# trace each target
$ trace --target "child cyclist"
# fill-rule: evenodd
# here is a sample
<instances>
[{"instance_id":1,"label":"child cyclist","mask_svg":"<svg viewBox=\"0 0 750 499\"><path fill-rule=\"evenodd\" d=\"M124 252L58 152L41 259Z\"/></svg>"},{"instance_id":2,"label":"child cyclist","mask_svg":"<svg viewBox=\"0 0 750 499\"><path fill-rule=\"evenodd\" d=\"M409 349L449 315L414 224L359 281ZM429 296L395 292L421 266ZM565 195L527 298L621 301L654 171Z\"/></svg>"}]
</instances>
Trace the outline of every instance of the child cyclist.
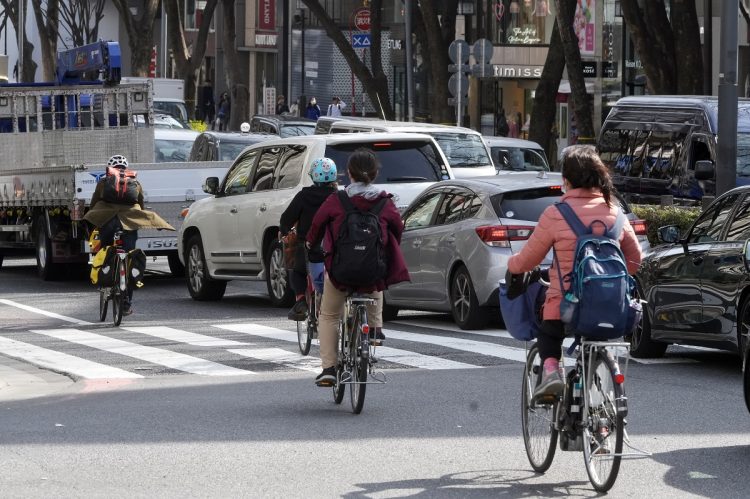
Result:
<instances>
[{"instance_id":1,"label":"child cyclist","mask_svg":"<svg viewBox=\"0 0 750 499\"><path fill-rule=\"evenodd\" d=\"M325 257L325 266L327 271L321 304L318 328L323 371L315 380L318 386L329 387L336 383L336 372L338 323L343 311L348 290L368 295L376 300L375 304L368 306L368 314L373 331L371 335L371 342L378 345L385 339L382 330L382 290L389 285L409 280L409 275L399 245L403 228L403 223L399 213L388 194L372 184L378 175L379 167L376 155L369 149L359 148L352 153L347 164L347 172L351 183L346 187L345 191L354 207L363 211L372 209L382 198L386 200L378 216L381 229L381 236L387 264L387 271L384 279L378 281L372 286L352 290L331 278L331 271L333 263L333 253L327 253ZM331 241L336 241L346 216L346 211L338 195L328 197L315 215L311 226L307 233L307 242L310 247L316 247L322 239L330 234Z\"/></svg>"},{"instance_id":2,"label":"child cyclist","mask_svg":"<svg viewBox=\"0 0 750 499\"><path fill-rule=\"evenodd\" d=\"M312 186L304 187L293 199L281 216L280 223L280 231L282 235L287 234L296 223L297 239L294 262L294 266L290 273L290 283L295 295L296 301L288 315L288 319L296 321L304 321L307 317L308 308L305 299L305 293L307 286L308 258L310 263L309 268L316 290L322 293L324 268L322 248L318 245L307 251L305 247L305 238L317 210L330 195L337 192L337 168L335 162L329 158L319 158L312 161L308 174L314 182Z\"/></svg>"}]
</instances>

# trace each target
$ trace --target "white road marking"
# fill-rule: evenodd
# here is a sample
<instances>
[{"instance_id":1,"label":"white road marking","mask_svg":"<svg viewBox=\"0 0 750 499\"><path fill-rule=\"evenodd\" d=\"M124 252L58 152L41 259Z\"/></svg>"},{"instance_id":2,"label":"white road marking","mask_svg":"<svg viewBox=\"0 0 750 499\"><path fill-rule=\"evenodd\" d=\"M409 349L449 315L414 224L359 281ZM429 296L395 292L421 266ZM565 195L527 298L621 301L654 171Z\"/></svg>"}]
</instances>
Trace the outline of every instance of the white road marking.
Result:
<instances>
[{"instance_id":1,"label":"white road marking","mask_svg":"<svg viewBox=\"0 0 750 499\"><path fill-rule=\"evenodd\" d=\"M453 349L510 360L521 362L525 362L527 353L525 349L500 345L492 343L460 338L413 333L384 328L384 332L386 338L390 338L407 341L441 346Z\"/></svg>"},{"instance_id":2,"label":"white road marking","mask_svg":"<svg viewBox=\"0 0 750 499\"><path fill-rule=\"evenodd\" d=\"M137 333L164 339L178 343L183 343L196 346L209 347L216 347L243 346L247 345L246 343L225 339L208 336L163 326L157 326L153 327L122 327L121 329Z\"/></svg>"},{"instance_id":3,"label":"white road marking","mask_svg":"<svg viewBox=\"0 0 750 499\"><path fill-rule=\"evenodd\" d=\"M14 307L34 313L58 319L78 325L92 325L91 322L84 321L47 311L5 299L0 299L0 304L3 304Z\"/></svg>"},{"instance_id":4,"label":"white road marking","mask_svg":"<svg viewBox=\"0 0 750 499\"><path fill-rule=\"evenodd\" d=\"M30 344L6 338L0 337L0 352L10 357L20 359L35 365L58 372L68 373L85 379L124 378L143 378L143 376L124 370L52 350L47 349Z\"/></svg>"},{"instance_id":5,"label":"white road marking","mask_svg":"<svg viewBox=\"0 0 750 499\"><path fill-rule=\"evenodd\" d=\"M304 356L299 353L292 352L278 348L249 348L247 349L229 349L228 351L235 354L246 357L265 361L296 369L312 372L316 372L321 370L321 364L319 359L315 357Z\"/></svg>"},{"instance_id":6,"label":"white road marking","mask_svg":"<svg viewBox=\"0 0 750 499\"><path fill-rule=\"evenodd\" d=\"M204 359L166 350L132 343L85 331L73 329L53 329L49 330L31 330L35 333L109 352L142 360L174 369L194 374L213 376L230 376L256 374L247 370L239 369L213 362Z\"/></svg>"},{"instance_id":7,"label":"white road marking","mask_svg":"<svg viewBox=\"0 0 750 499\"><path fill-rule=\"evenodd\" d=\"M378 347L375 351L375 356L383 360L413 367L431 370L456 369L468 369L482 367L474 365L417 353L388 347ZM213 325L218 328L250 335L258 336L297 343L297 336L296 332L250 323L248 324L233 324Z\"/></svg>"}]
</instances>

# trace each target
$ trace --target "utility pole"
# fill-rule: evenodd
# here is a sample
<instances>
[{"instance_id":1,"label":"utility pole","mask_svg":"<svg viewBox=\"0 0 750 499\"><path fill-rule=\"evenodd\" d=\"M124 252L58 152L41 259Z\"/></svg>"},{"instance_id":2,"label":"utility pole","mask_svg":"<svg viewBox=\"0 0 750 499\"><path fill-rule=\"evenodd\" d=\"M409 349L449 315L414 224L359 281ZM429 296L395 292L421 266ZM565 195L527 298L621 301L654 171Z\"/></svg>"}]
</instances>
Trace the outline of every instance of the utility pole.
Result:
<instances>
[{"instance_id":1,"label":"utility pole","mask_svg":"<svg viewBox=\"0 0 750 499\"><path fill-rule=\"evenodd\" d=\"M407 97L407 114L409 123L414 121L414 100L415 96L413 76L413 64L412 29L412 0L404 0L405 13L404 18L405 27L406 73Z\"/></svg>"},{"instance_id":2,"label":"utility pole","mask_svg":"<svg viewBox=\"0 0 750 499\"><path fill-rule=\"evenodd\" d=\"M720 195L736 187L736 150L738 103L737 74L738 56L738 30L739 0L722 0L721 12L720 66L719 75L718 98L718 126L716 180L716 196Z\"/></svg>"},{"instance_id":3,"label":"utility pole","mask_svg":"<svg viewBox=\"0 0 750 499\"><path fill-rule=\"evenodd\" d=\"M25 15L25 0L18 2L18 31L17 35L18 39L18 50L17 73L16 77L18 83L23 81L23 67L24 51Z\"/></svg>"},{"instance_id":4,"label":"utility pole","mask_svg":"<svg viewBox=\"0 0 750 499\"><path fill-rule=\"evenodd\" d=\"M704 13L703 50L704 74L704 95L712 95L713 89L712 79L713 77L713 63L712 58L713 40L712 19L713 21L712 10L712 0L704 0L703 5Z\"/></svg>"}]
</instances>

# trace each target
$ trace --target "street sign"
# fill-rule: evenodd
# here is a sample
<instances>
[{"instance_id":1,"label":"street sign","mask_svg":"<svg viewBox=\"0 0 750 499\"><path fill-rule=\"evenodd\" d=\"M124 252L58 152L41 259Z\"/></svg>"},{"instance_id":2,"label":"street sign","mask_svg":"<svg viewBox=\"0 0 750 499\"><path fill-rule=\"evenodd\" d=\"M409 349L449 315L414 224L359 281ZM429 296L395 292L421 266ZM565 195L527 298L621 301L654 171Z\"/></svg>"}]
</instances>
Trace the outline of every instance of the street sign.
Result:
<instances>
[{"instance_id":1,"label":"street sign","mask_svg":"<svg viewBox=\"0 0 750 499\"><path fill-rule=\"evenodd\" d=\"M470 65L466 64L449 64L448 67L448 71L452 73L458 72L462 72L467 73L472 71L472 67Z\"/></svg>"},{"instance_id":2,"label":"street sign","mask_svg":"<svg viewBox=\"0 0 750 499\"><path fill-rule=\"evenodd\" d=\"M371 12L369 8L360 8L355 11L354 20L354 25L357 30L361 31L365 31L369 32L371 28Z\"/></svg>"},{"instance_id":3,"label":"street sign","mask_svg":"<svg viewBox=\"0 0 750 499\"><path fill-rule=\"evenodd\" d=\"M493 56L494 48L491 42L487 39L479 39L474 43L473 48L473 54L476 60L479 65L489 64Z\"/></svg>"},{"instance_id":4,"label":"street sign","mask_svg":"<svg viewBox=\"0 0 750 499\"><path fill-rule=\"evenodd\" d=\"M369 48L371 45L371 38L369 33L365 34L352 34L352 48Z\"/></svg>"},{"instance_id":5,"label":"street sign","mask_svg":"<svg viewBox=\"0 0 750 499\"><path fill-rule=\"evenodd\" d=\"M464 40L457 39L452 42L449 47L449 56L452 62L456 64L463 64L467 63L469 58L470 52L468 43Z\"/></svg>"},{"instance_id":6,"label":"street sign","mask_svg":"<svg viewBox=\"0 0 750 499\"><path fill-rule=\"evenodd\" d=\"M494 66L488 63L486 64L476 64L471 67L471 71L472 75L483 78L486 77L494 76Z\"/></svg>"},{"instance_id":7,"label":"street sign","mask_svg":"<svg viewBox=\"0 0 750 499\"><path fill-rule=\"evenodd\" d=\"M618 75L618 65L616 62L604 61L603 60L601 70L601 76L605 78L616 78Z\"/></svg>"},{"instance_id":8,"label":"street sign","mask_svg":"<svg viewBox=\"0 0 750 499\"><path fill-rule=\"evenodd\" d=\"M468 78L464 74L460 73L453 73L449 79L448 85L450 94L455 97L459 95L463 97L467 95L469 84Z\"/></svg>"}]
</instances>

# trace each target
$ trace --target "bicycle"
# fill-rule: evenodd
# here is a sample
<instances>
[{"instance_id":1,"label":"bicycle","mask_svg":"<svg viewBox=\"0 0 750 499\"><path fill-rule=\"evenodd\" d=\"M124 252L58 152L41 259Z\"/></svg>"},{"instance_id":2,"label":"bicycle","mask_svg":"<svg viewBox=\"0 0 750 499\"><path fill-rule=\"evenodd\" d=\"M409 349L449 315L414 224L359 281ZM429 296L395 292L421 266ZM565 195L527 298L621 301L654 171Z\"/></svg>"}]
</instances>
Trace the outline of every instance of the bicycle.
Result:
<instances>
[{"instance_id":1,"label":"bicycle","mask_svg":"<svg viewBox=\"0 0 750 499\"><path fill-rule=\"evenodd\" d=\"M112 246L116 249L115 266L113 270L113 280L111 285L105 286L99 288L100 298L99 316L101 323L106 320L108 306L108 302L112 301L112 316L114 326L119 326L121 323L126 299L130 286L127 269L127 253L122 246L122 231L116 231L114 235Z\"/></svg>"},{"instance_id":2,"label":"bicycle","mask_svg":"<svg viewBox=\"0 0 750 499\"><path fill-rule=\"evenodd\" d=\"M297 329L298 345L302 355L308 355L311 347L312 340L318 338L318 320L322 295L314 288L312 277L310 272L307 273L307 285L305 293L305 299L308 306L307 317L305 321L297 321Z\"/></svg>"},{"instance_id":3,"label":"bicycle","mask_svg":"<svg viewBox=\"0 0 750 499\"><path fill-rule=\"evenodd\" d=\"M542 364L536 343L529 349L526 360L522 388L522 423L524 442L529 462L535 471L542 473L548 470L553 460L558 439L561 451L582 451L589 480L597 491L606 492L615 484L622 457L648 457L650 453L640 450L631 445L625 428L628 409L624 383L625 377L619 366L619 352L630 345L626 342L596 341L577 338L575 344L574 367L566 373L564 390L562 396L541 397L534 401L533 393L541 378ZM633 452L623 453L623 444L627 445ZM625 371L629 360L626 356Z\"/></svg>"},{"instance_id":4,"label":"bicycle","mask_svg":"<svg viewBox=\"0 0 750 499\"><path fill-rule=\"evenodd\" d=\"M336 381L333 387L333 396L336 404L340 404L343 400L346 385L349 385L352 410L354 414L360 414L363 408L367 384L383 384L387 382L384 372L374 372L374 365L378 362L374 355L376 347L370 344L370 328L367 318L367 306L376 302L373 298L356 294L349 294L346 299L343 319L340 323L338 346L339 350L336 368ZM372 376L372 381L367 380L368 374Z\"/></svg>"}]
</instances>

